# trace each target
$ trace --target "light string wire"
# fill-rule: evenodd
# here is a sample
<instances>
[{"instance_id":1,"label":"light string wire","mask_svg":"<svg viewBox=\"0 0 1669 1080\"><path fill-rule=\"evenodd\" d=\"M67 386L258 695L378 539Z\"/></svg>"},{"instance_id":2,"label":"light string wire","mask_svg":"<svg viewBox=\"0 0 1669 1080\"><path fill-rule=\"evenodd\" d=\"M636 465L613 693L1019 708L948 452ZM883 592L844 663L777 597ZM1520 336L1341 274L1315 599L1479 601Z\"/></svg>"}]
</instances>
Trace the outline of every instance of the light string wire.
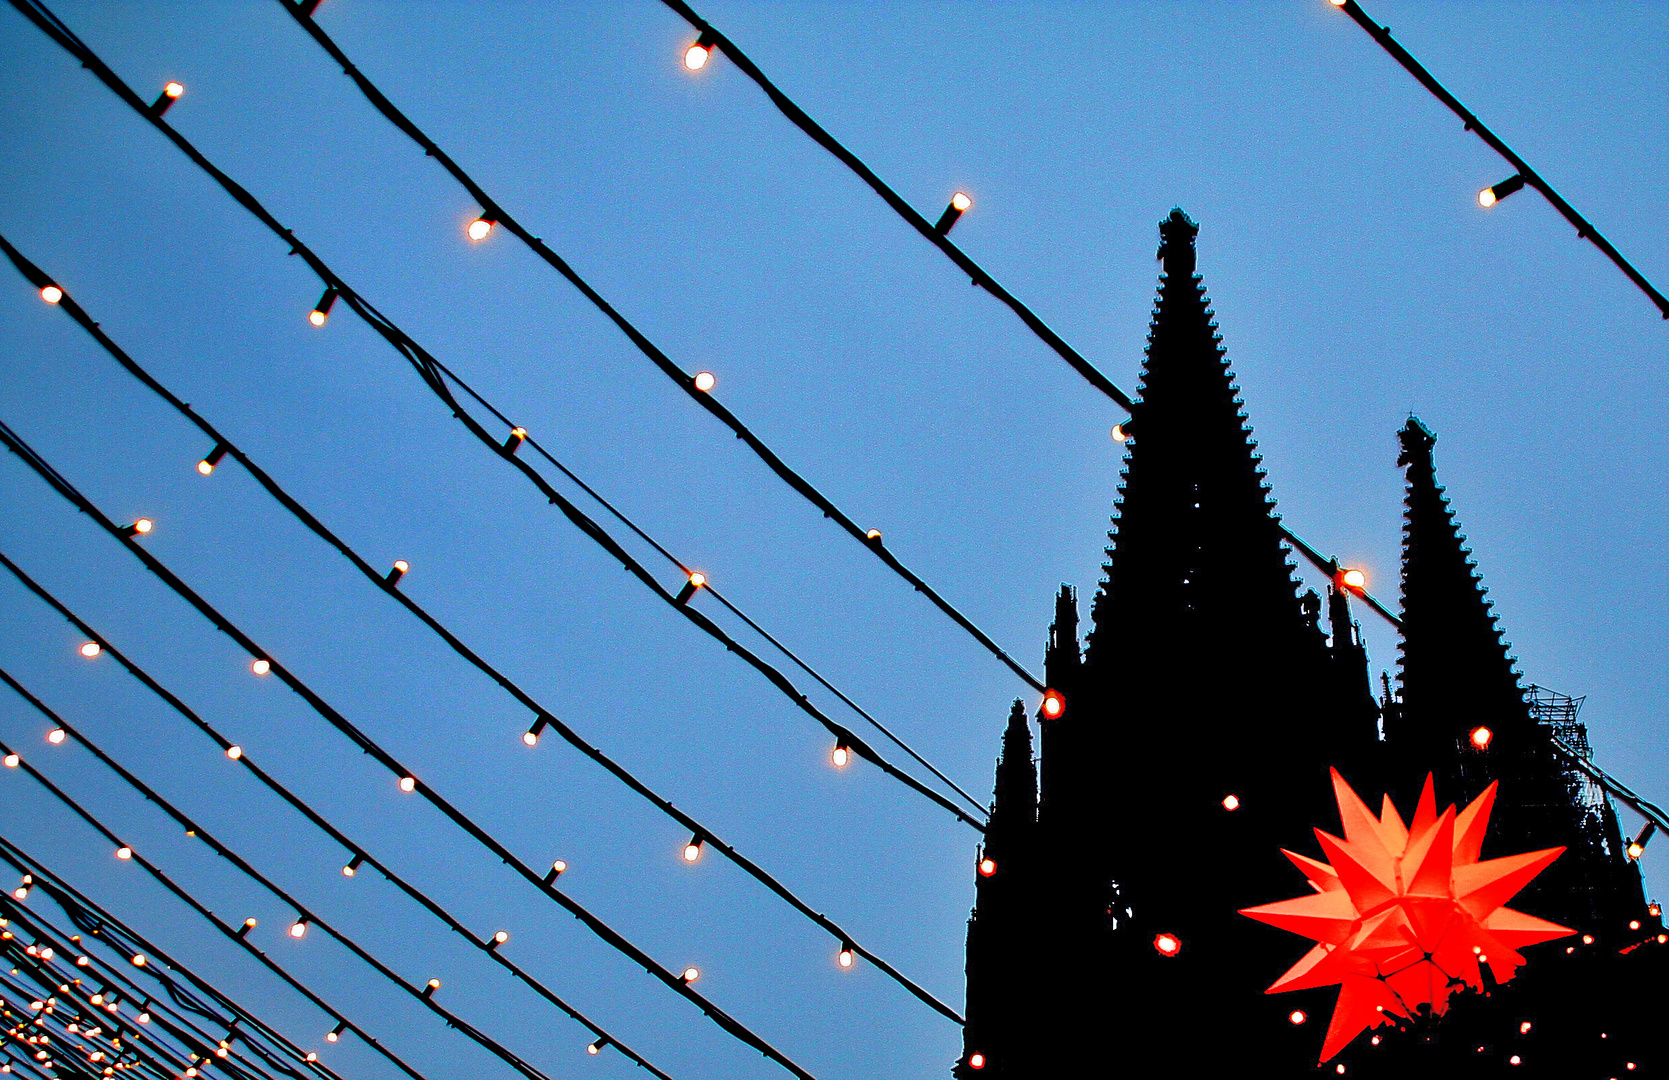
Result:
<instances>
[{"instance_id":1,"label":"light string wire","mask_svg":"<svg viewBox=\"0 0 1669 1080\"><path fill-rule=\"evenodd\" d=\"M960 1015L880 957L858 945L853 936L797 896L773 876L718 837L716 833L663 798L625 768L585 740L514 682L470 649L429 612L398 588L323 524L223 434L158 381L121 349L68 293L59 303L118 363L214 441L214 445L241 463L267 492L310 530L339 552L379 589L395 598L458 653L537 715L536 725L554 727L564 740L601 766L673 820L710 843L734 863L834 938L871 962L919 999L958 1024L964 1023ZM28 280L47 277L0 234L0 248ZM717 599L774 644L776 640L721 596ZM0 559L15 574L22 573L1 554ZM44 590L30 583L29 587L47 600ZM824 681L825 686L850 703L840 691Z\"/></svg>"},{"instance_id":2,"label":"light string wire","mask_svg":"<svg viewBox=\"0 0 1669 1080\"><path fill-rule=\"evenodd\" d=\"M131 861L143 868L150 876L229 939L237 943L281 979L338 1023L345 1032L350 1030L414 1080L428 1080L423 1075L398 1057L289 973L230 926L226 925L208 908L138 851L129 848ZM92 828L113 843L123 847L121 840L75 800L34 768L31 763L20 755L19 768L29 775ZM4 837L0 835L0 847L14 847Z\"/></svg>"},{"instance_id":3,"label":"light string wire","mask_svg":"<svg viewBox=\"0 0 1669 1080\"><path fill-rule=\"evenodd\" d=\"M31 1051L59 1054L68 1061L55 1061L46 1056L36 1059L38 1064L78 1078L113 1074L118 1063L125 1070L171 1080L187 1066L187 1053L167 1044L162 1038L135 1027L131 1033L138 1045L122 1046L123 1026L119 1021L108 1023L96 1006L92 1006L92 1021L80 1008L79 1000L57 998L58 994L70 995L72 984L64 981L49 962L59 944L19 918L7 924L25 929L33 939L28 944L8 931L0 948L0 962L9 966L9 974L0 977L0 990L27 1000L51 999L51 1009L32 1010L19 1003L19 1011L32 1014L29 1019L7 1014L12 1023L0 1037L11 1035L15 1045L27 1055ZM24 1027L33 1027L46 1042L29 1043ZM171 1056L181 1063L177 1069L164 1069L157 1064ZM198 1039L178 1038L183 1045L199 1045ZM29 986L42 987L46 992L34 995ZM82 980L74 979L77 990Z\"/></svg>"},{"instance_id":4,"label":"light string wire","mask_svg":"<svg viewBox=\"0 0 1669 1080\"><path fill-rule=\"evenodd\" d=\"M391 870L250 760L249 756L240 746L235 760L247 767L254 776L360 861L374 869L464 939L487 954L545 999L584 1027L604 1045L614 1046L632 1061L663 1080L672 1079L596 1023L583 1015L519 966L500 953L491 937L482 940L431 898ZM91 752L126 779L127 774L53 710L48 707L4 669L0 667L0 680L75 740L83 742ZM227 752L233 745L181 702L176 707ZM173 705L179 698L162 690L163 700ZM136 666L121 656L123 666L134 672ZM11 562L0 552L0 560L12 568ZM102 644L103 638L93 635Z\"/></svg>"},{"instance_id":5,"label":"light string wire","mask_svg":"<svg viewBox=\"0 0 1669 1080\"><path fill-rule=\"evenodd\" d=\"M236 759L262 784L278 795L360 862L378 872L458 934L488 954L552 1005L557 1007L600 1039L600 1045L613 1046L635 1063L664 1080L672 1079L597 1023L588 1018L514 962L496 950L490 940L479 940L464 924L342 832L253 761L249 753L239 745ZM158 697L204 733L225 753L235 745L169 690L56 599L0 551L0 565L95 642ZM20 693L26 692L0 668L0 677Z\"/></svg>"},{"instance_id":6,"label":"light string wire","mask_svg":"<svg viewBox=\"0 0 1669 1080\"><path fill-rule=\"evenodd\" d=\"M0 441L21 457L64 498L83 511L136 556L148 570L254 658L269 663L269 671L297 693L309 707L390 772L413 783L411 788L484 848L494 854L546 896L570 912L598 937L637 963L644 970L698 1006L718 1026L804 1080L816 1080L775 1047L727 1013L571 897L545 879L479 825L400 764L393 756L362 732L285 665L271 658L259 645L134 540L125 529L117 526L27 445L4 421L0 421Z\"/></svg>"},{"instance_id":7,"label":"light string wire","mask_svg":"<svg viewBox=\"0 0 1669 1080\"><path fill-rule=\"evenodd\" d=\"M778 669L738 642L690 604L683 603L663 586L605 530L547 482L537 471L494 439L449 391L448 378L507 425L511 422L336 275L321 258L279 223L250 193L217 168L186 139L151 110L102 61L37 0L11 0L16 7L174 143L230 195L286 243L342 299L408 361L453 414L479 441L521 471L569 520L673 608L764 675L782 693L857 754L870 760L888 775L950 811L967 825L983 832L983 824L941 794L892 764L853 732L829 718Z\"/></svg>"},{"instance_id":8,"label":"light string wire","mask_svg":"<svg viewBox=\"0 0 1669 1080\"><path fill-rule=\"evenodd\" d=\"M435 159L482 206L484 214L503 226L567 280L623 332L635 347L690 397L736 434L776 475L856 539L966 631L989 652L1040 694L1047 688L959 610L899 560L878 537L874 539L833 502L783 460L710 392L698 389L694 381L550 247L532 233L495 200L436 143L387 99L318 25L307 9L315 5L277 0L342 69L378 111ZM1103 379L1112 394L1119 395L1117 388Z\"/></svg>"},{"instance_id":9,"label":"light string wire","mask_svg":"<svg viewBox=\"0 0 1669 1080\"><path fill-rule=\"evenodd\" d=\"M225 1021L198 1003L172 1008L149 994L118 966L96 957L96 950L86 949L77 961L77 971L97 976L98 990L88 990L86 980L73 972L67 979L48 966L48 955L82 950L84 939L65 932L39 913L29 911L12 898L0 893L0 910L7 913L10 925L26 929L34 940L26 946L16 936L7 939L5 955L18 964L11 971L12 979L22 978L19 969L27 969L27 978L45 991L39 998L55 998L59 994L72 995L72 1001L54 1000L51 1016L61 1023L95 1028L101 1033L105 1026L112 1028L111 1042L125 1038L140 1044L152 1044L152 1056L159 1061L171 1053L183 1061L164 1074L171 1080L189 1066L185 1055L201 1051L201 1057L218 1056L209 1048L241 1041L263 1059L265 1065L298 1080L306 1075L272 1056L272 1051L236 1025L238 1020ZM141 1002L137 1008L146 1021L130 1020L111 1007L119 998ZM81 1006L74 993L86 993L96 1026L87 1024L85 1016L76 1011L65 1019L66 1005ZM200 1023L183 1016L185 1011L196 1012L227 1032L224 1038L206 1033ZM270 1076L264 1067L239 1060L234 1066L247 1066L255 1075ZM112 1047L108 1048L123 1056L130 1050L140 1057L140 1047ZM180 1051L155 1034L159 1030L187 1049ZM171 997L177 997L177 988L162 977ZM95 992L103 998L103 1008L90 1000ZM14 992L21 992L15 982L0 979ZM64 1032L94 1039L89 1031ZM0 859L14 861L1 852Z\"/></svg>"},{"instance_id":10,"label":"light string wire","mask_svg":"<svg viewBox=\"0 0 1669 1080\"><path fill-rule=\"evenodd\" d=\"M243 874L292 907L308 927L316 926L387 980L430 1009L451 1026L531 1080L550 1080L544 1073L437 1002L434 994L408 981L246 861L173 804L80 734L0 670L0 678L73 736L104 765ZM89 813L85 819L119 847L128 849L136 862L141 856ZM30 765L25 771L45 786L49 782ZM0 739L0 751L13 754L16 750ZM47 785L56 794L67 799L55 785Z\"/></svg>"},{"instance_id":11,"label":"light string wire","mask_svg":"<svg viewBox=\"0 0 1669 1080\"><path fill-rule=\"evenodd\" d=\"M1090 383L1134 417L1139 411L1139 402L1132 399L1046 324L1030 307L1003 287L994 277L910 205L898 192L879 177L866 163L807 114L762 71L735 43L681 0L661 0L701 34L701 40L712 42L767 95L783 116L852 171L880 196L893 210L981 287L1008 306L1030 330ZM1322 573L1336 574L1337 560L1326 558L1277 521L1281 535ZM1349 586L1348 591L1363 598L1379 614L1398 626L1397 617L1365 590Z\"/></svg>"},{"instance_id":12,"label":"light string wire","mask_svg":"<svg viewBox=\"0 0 1669 1080\"><path fill-rule=\"evenodd\" d=\"M75 940L43 919L31 919L25 908L0 896L0 910L7 910L12 925L25 928L34 940L27 944L14 937L5 942L5 956L16 963L13 972L26 971L29 979L47 992L41 996L72 995L71 1001L57 1000L50 1017L60 1025L59 1041L86 1038L94 1047L76 1046L84 1055L96 1051L109 1056L110 1066L87 1058L94 1073L114 1068L117 1061L155 1073L165 1080L173 1080L187 1068L207 1066L200 1058L213 1058L227 1073L270 1079L274 1075L260 1064L233 1057L231 1047L244 1040L244 1033L229 1025L225 1039L210 1035L183 1017L172 1019L160 1004L146 1008L147 1024L123 1023L128 1019L91 1003L90 995L110 996L112 986L122 998L145 996L110 964L92 961L93 950L81 954L86 965L77 970L96 975L101 991L88 990L84 979L72 973L67 978L59 973L43 953L52 953L54 957L79 949ZM81 1002L72 996L78 992L89 995L90 1016L79 1011ZM101 1045L93 1031L103 1035L105 1026L113 1028L109 1041ZM282 1066L277 1071L299 1080L304 1074ZM186 1049L171 1046L155 1033L160 1030ZM229 1044L224 1058L213 1052L223 1042ZM19 992L16 982L3 980L13 992ZM114 1045L125 1038L135 1045ZM172 1056L180 1064L164 1066ZM82 1030L69 1032L71 1023Z\"/></svg>"},{"instance_id":13,"label":"light string wire","mask_svg":"<svg viewBox=\"0 0 1669 1080\"><path fill-rule=\"evenodd\" d=\"M306 1064L334 1080L343 1080L334 1070L298 1046L164 950L103 909L4 836L0 834L0 858L34 879L31 889L39 887L50 896L76 926L88 934L112 942L123 951L146 954L150 961L146 968L179 1007L206 1017L227 1029L237 1026L246 1037L250 1028ZM163 974L156 966L159 962L234 1017L228 1023L171 977ZM160 999L142 994L141 1003L152 1006ZM0 903L16 906L15 899L0 893ZM341 1018L325 1009L333 1020Z\"/></svg>"},{"instance_id":14,"label":"light string wire","mask_svg":"<svg viewBox=\"0 0 1669 1080\"><path fill-rule=\"evenodd\" d=\"M1334 4L1346 13L1374 39L1382 48L1463 122L1465 130L1472 132L1514 167L1523 182L1541 192L1548 201L1577 231L1578 238L1588 240L1610 259L1658 308L1664 319L1669 319L1669 300L1657 289L1581 214L1562 197L1557 190L1450 92L1391 35L1389 28L1378 24L1355 0L1345 0Z\"/></svg>"}]
</instances>

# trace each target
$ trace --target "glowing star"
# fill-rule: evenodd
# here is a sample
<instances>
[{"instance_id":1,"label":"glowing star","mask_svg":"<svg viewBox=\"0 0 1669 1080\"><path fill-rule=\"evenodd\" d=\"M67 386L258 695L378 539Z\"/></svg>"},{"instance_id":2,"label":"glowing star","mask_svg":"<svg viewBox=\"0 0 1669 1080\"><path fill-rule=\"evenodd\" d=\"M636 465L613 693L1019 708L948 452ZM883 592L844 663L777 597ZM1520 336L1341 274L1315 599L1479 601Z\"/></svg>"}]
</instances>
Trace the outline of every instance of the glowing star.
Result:
<instances>
[{"instance_id":1,"label":"glowing star","mask_svg":"<svg viewBox=\"0 0 1669 1080\"><path fill-rule=\"evenodd\" d=\"M1311 895L1243 910L1242 914L1315 940L1319 943L1265 992L1274 993L1338 984L1342 987L1319 1058L1330 1061L1361 1031L1410 1016L1424 1003L1441 1016L1459 982L1483 991L1480 963L1487 963L1496 982L1507 982L1526 961L1516 949L1575 932L1502 906L1565 850L1556 848L1479 862L1478 856L1496 794L1494 782L1459 814L1452 805L1438 816L1429 774L1411 824L1405 826L1387 795L1377 819L1335 769L1332 776L1345 839L1315 830L1328 863L1283 851L1317 890Z\"/></svg>"}]
</instances>

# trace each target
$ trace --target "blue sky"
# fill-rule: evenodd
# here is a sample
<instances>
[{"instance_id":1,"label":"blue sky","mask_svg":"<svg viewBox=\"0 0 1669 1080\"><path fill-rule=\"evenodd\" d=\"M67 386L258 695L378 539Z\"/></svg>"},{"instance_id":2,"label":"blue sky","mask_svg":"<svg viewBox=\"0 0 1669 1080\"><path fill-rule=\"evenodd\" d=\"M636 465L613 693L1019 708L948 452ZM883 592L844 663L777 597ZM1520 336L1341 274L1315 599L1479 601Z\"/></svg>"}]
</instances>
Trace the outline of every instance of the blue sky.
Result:
<instances>
[{"instance_id":1,"label":"blue sky","mask_svg":"<svg viewBox=\"0 0 1669 1080\"><path fill-rule=\"evenodd\" d=\"M1401 493L1393 433L1412 409L1439 433L1438 463L1527 680L1581 695L1599 762L1648 795L1669 792L1663 640L1669 636L1669 466L1659 451L1669 328L1648 301L1532 191L1482 212L1474 194L1511 172L1343 15L1318 0L1255 5L705 4L699 9L929 218L960 188L976 200L954 238L1120 385L1134 392L1156 275L1156 222L1178 204L1200 221L1200 264L1287 524L1314 545L1367 568L1375 592L1394 599ZM384 91L688 371L715 371L718 395L787 459L1035 670L1058 583L1092 594L1121 453L1106 432L1122 415L797 130L723 57L693 77L677 61L694 34L659 3L472 6L325 0L317 19ZM975 834L865 765L834 771L827 733L638 585L456 425L394 352L342 307L321 332L304 321L320 287L300 262L57 47L12 11L0 12L0 231L55 276L133 356L227 433L373 563L411 561L403 587L566 720L939 995L958 1004ZM175 78L188 88L168 117L363 293L734 600L981 798L1017 680L698 411L570 287L503 232L473 246L462 232L479 207L371 108L276 4L62 4L54 8L142 95ZM154 517L146 545L350 717L531 862L567 858L569 890L668 966L700 965L704 991L820 1076L943 1075L959 1032L865 964L841 973L833 942L719 859L684 865L680 830L554 739L523 748L527 715L279 509L236 466L197 476L205 441L16 277L0 273L0 415L114 518ZM509 928L516 957L676 1077L779 1075L540 898L378 771L10 456L0 463L0 547L340 825L485 932ZM77 657L78 636L19 587L0 581L0 663L183 807L413 980L441 977L444 1000L554 1076L634 1072L447 934L382 881L340 877L341 854L110 663ZM1664 194L1669 37L1657 6L1376 4L1369 10L1662 286L1669 281ZM431 1076L509 1072L319 937L282 939L289 912L235 875L12 700L0 707L0 736L89 802L219 913L260 918L264 947ZM394 1075L352 1039L327 1049L324 1023L11 773L0 778L3 829L345 1072ZM1394 664L1394 638L1365 616L1376 671Z\"/></svg>"}]
</instances>

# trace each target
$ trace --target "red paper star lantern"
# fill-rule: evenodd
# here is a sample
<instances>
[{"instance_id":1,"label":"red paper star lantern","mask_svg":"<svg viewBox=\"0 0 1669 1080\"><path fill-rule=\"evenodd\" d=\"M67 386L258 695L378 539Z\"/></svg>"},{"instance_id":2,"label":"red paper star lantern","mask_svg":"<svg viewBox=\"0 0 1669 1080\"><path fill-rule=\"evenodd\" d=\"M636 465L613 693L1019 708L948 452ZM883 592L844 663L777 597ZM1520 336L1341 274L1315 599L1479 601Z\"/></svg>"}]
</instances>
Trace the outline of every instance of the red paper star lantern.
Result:
<instances>
[{"instance_id":1,"label":"red paper star lantern","mask_svg":"<svg viewBox=\"0 0 1669 1080\"><path fill-rule=\"evenodd\" d=\"M1458 815L1452 804L1439 817L1429 774L1411 825L1405 826L1387 795L1377 819L1335 769L1331 772L1345 839L1315 830L1328 863L1282 851L1308 878L1316 894L1244 910L1240 913L1315 940L1319 943L1265 992L1274 993L1338 984L1342 985L1319 1060L1332 1060L1360 1031L1412 1015L1424 1003L1436 1014L1445 1013L1455 978L1483 990L1480 963L1487 963L1496 981L1507 982L1526 961L1516 948L1574 933L1569 929L1502 906L1565 850L1561 847L1479 862L1478 857L1498 786L1493 783Z\"/></svg>"}]
</instances>

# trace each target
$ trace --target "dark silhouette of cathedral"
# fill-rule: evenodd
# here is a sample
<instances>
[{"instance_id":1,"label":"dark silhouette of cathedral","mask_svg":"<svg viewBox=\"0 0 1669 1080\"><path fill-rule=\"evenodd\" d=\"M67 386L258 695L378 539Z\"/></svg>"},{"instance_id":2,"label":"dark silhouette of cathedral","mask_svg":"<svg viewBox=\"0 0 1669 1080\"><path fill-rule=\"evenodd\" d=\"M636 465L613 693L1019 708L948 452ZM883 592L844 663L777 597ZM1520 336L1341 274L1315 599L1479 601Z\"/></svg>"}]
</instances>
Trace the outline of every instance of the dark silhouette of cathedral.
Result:
<instances>
[{"instance_id":1,"label":"dark silhouette of cathedral","mask_svg":"<svg viewBox=\"0 0 1669 1080\"><path fill-rule=\"evenodd\" d=\"M1378 697L1342 577L1322 596L1301 590L1195 260L1196 225L1177 209L1160 226L1162 271L1102 582L1081 645L1076 591L1062 585L1046 652L1046 681L1065 698L1061 716L1040 716L1036 759L1031 721L1016 701L1005 729L967 941L967 1021L957 1080L1069 1077L1422 1076L1665 1076L1663 1020L1645 1010L1665 976L1669 953L1608 799L1585 783L1553 743L1587 750L1572 700L1522 684L1434 469L1435 435L1413 417L1398 434L1407 483L1399 676ZM1514 908L1577 929L1578 935L1525 949L1528 965L1510 982L1453 997L1447 1014L1365 1032L1331 1062L1316 1062L1337 987L1266 996L1264 990L1312 944L1236 912L1303 892L1303 880L1277 849L1321 856L1312 828L1339 829L1328 769L1335 766L1373 807L1387 791L1407 816L1428 772L1435 775L1439 806L1469 801L1494 780L1502 784L1482 857L1560 846L1568 851L1511 902Z\"/></svg>"}]
</instances>

